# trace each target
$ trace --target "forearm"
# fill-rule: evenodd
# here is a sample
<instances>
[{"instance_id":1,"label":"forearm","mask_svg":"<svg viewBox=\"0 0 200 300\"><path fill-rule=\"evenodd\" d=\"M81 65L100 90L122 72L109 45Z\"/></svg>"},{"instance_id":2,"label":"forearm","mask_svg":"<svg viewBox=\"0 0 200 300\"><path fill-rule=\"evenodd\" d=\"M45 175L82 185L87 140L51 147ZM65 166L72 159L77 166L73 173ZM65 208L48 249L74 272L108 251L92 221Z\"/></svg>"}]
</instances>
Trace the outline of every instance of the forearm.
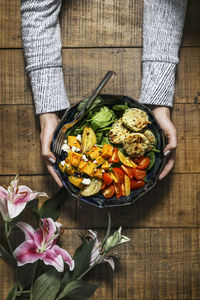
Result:
<instances>
[{"instance_id":1,"label":"forearm","mask_svg":"<svg viewBox=\"0 0 200 300\"><path fill-rule=\"evenodd\" d=\"M22 35L24 47L24 52L26 60L27 66L26 68L29 74L31 82L34 100L35 101L36 113L42 113L61 110L62 109L66 109L69 105L67 98L64 84L62 68L61 45L60 28L58 15L60 10L61 4L61 0L47 0L43 1L39 0L21 0L22 28Z\"/></svg>"},{"instance_id":2,"label":"forearm","mask_svg":"<svg viewBox=\"0 0 200 300\"><path fill-rule=\"evenodd\" d=\"M144 0L143 27L143 43L142 66L143 71L142 78L142 82L140 98L141 103L166 106L173 106L173 102L175 81L175 76L176 66L179 62L178 57L178 53L182 37L185 13L187 4L187 0L151 0L153 1Z\"/></svg>"}]
</instances>

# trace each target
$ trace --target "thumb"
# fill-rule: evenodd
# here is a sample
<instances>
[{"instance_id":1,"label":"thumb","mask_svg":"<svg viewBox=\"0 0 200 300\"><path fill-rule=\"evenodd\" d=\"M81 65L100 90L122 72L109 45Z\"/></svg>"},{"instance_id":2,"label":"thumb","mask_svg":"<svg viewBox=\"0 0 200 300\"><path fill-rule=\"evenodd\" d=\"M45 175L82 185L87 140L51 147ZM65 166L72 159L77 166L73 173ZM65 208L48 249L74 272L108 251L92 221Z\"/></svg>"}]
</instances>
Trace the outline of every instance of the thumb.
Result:
<instances>
[{"instance_id":1,"label":"thumb","mask_svg":"<svg viewBox=\"0 0 200 300\"><path fill-rule=\"evenodd\" d=\"M164 155L167 156L177 148L177 135L176 130L175 128L171 128L168 132L165 132L165 135L167 140L167 144L164 150Z\"/></svg>"},{"instance_id":2,"label":"thumb","mask_svg":"<svg viewBox=\"0 0 200 300\"><path fill-rule=\"evenodd\" d=\"M56 161L56 157L54 155L51 151L51 145L52 139L52 135L49 135L45 134L41 136L41 151L43 159L47 160L52 164L54 164Z\"/></svg>"}]
</instances>

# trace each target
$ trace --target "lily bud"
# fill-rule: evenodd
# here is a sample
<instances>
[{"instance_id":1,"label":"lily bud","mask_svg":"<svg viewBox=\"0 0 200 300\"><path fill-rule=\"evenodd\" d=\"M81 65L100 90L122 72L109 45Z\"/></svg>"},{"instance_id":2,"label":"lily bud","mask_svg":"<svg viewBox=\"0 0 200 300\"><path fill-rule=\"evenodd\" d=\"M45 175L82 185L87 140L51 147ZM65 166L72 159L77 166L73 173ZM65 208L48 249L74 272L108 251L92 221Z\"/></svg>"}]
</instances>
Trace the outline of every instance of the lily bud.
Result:
<instances>
[{"instance_id":1,"label":"lily bud","mask_svg":"<svg viewBox=\"0 0 200 300\"><path fill-rule=\"evenodd\" d=\"M128 237L124 236L121 235L122 226L121 228L120 226L119 228L112 236L108 237L105 243L105 244L104 248L106 252L107 252L121 244L127 242L131 240Z\"/></svg>"}]
</instances>

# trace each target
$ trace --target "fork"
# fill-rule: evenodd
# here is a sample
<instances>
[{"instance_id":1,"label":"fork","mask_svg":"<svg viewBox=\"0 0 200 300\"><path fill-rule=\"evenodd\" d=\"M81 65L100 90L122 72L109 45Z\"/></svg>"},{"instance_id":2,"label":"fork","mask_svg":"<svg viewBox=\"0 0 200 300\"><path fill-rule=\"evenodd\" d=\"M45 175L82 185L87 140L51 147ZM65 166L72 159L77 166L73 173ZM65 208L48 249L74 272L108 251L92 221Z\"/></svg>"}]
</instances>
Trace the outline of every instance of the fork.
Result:
<instances>
[{"instance_id":1,"label":"fork","mask_svg":"<svg viewBox=\"0 0 200 300\"><path fill-rule=\"evenodd\" d=\"M68 123L63 125L58 132L56 139L53 143L52 148L53 153L59 155L61 154L62 150L63 141L65 137L65 134L68 129L74 125L80 120L82 119L85 114L85 113L93 103L100 92L106 84L115 74L116 73L112 71L108 71L106 75L104 77L100 82L89 98L85 105L83 106L78 115L72 122ZM56 128L54 133L56 133L60 125L64 120L66 116L68 111L66 111L61 120Z\"/></svg>"}]
</instances>

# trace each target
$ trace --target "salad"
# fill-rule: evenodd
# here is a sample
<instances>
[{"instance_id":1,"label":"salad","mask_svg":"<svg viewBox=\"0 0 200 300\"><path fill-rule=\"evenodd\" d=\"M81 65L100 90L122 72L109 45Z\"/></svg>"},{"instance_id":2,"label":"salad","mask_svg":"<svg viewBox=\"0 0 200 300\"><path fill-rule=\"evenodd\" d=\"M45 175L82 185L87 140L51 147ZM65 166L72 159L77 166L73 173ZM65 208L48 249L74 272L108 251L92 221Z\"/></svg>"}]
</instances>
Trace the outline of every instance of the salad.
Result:
<instances>
[{"instance_id":1,"label":"salad","mask_svg":"<svg viewBox=\"0 0 200 300\"><path fill-rule=\"evenodd\" d=\"M89 197L98 193L102 193L105 198L111 198L115 195L117 199L124 196L128 196L132 190L144 188L146 184L146 178L147 172L153 167L155 160L155 152L160 151L156 149L156 139L153 131L149 129L150 122L147 113L140 109L136 108L130 108L127 103L109 106L104 104L103 98L98 97L82 119L67 131L62 149L63 159L59 163L59 167L60 171L67 175L69 182L80 189L80 194L85 197ZM87 100L87 99L79 103L77 115Z\"/></svg>"}]
</instances>

